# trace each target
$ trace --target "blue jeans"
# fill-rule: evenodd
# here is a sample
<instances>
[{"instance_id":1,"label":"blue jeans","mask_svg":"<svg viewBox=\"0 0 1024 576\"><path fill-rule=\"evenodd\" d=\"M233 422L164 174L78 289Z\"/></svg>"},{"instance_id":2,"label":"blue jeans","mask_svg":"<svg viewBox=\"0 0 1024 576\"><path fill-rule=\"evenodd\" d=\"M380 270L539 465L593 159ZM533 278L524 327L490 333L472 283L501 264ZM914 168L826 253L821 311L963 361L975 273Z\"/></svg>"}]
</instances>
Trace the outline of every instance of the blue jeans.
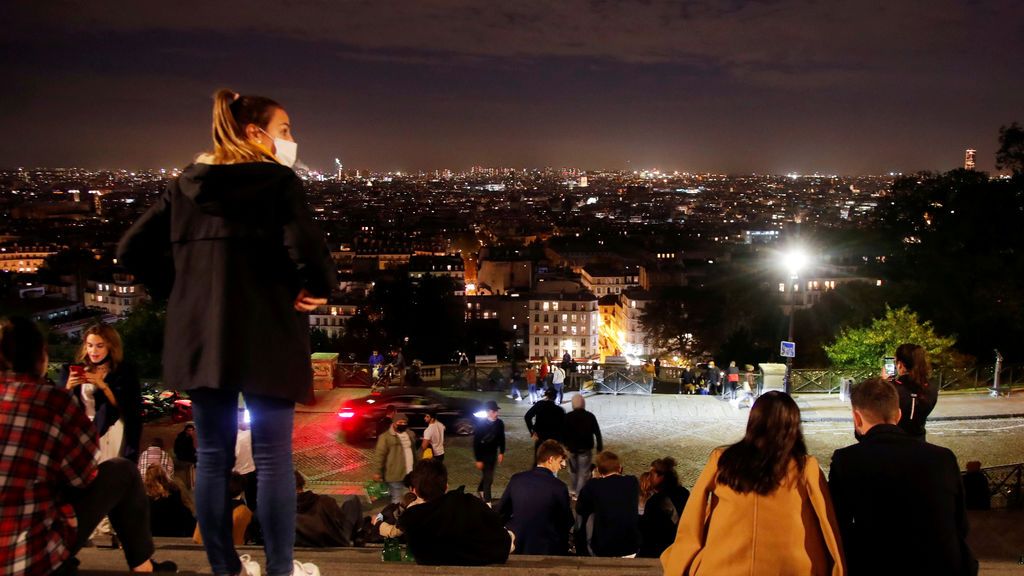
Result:
<instances>
[{"instance_id":1,"label":"blue jeans","mask_svg":"<svg viewBox=\"0 0 1024 576\"><path fill-rule=\"evenodd\" d=\"M238 416L238 391L203 388L191 391L198 444L198 457L195 496L197 519L213 574L237 574L242 568L232 540L232 508L229 500L228 485L234 461ZM296 512L296 497L292 449L294 406L292 401L246 394L245 399L251 419L253 457L259 486L257 508L257 516L264 534L267 563L266 572L269 576L292 575Z\"/></svg>"},{"instance_id":2,"label":"blue jeans","mask_svg":"<svg viewBox=\"0 0 1024 576\"><path fill-rule=\"evenodd\" d=\"M570 453L568 460L568 465L571 477L569 487L571 491L578 495L587 481L591 478L591 471L592 451L588 451L580 453Z\"/></svg>"},{"instance_id":3,"label":"blue jeans","mask_svg":"<svg viewBox=\"0 0 1024 576\"><path fill-rule=\"evenodd\" d=\"M534 382L534 384L528 384L528 389L529 399L531 403L537 402L538 396L537 386Z\"/></svg>"},{"instance_id":4,"label":"blue jeans","mask_svg":"<svg viewBox=\"0 0 1024 576\"><path fill-rule=\"evenodd\" d=\"M557 394L557 398L556 402L561 404L563 400L563 394L564 382L562 383L554 383L553 386Z\"/></svg>"}]
</instances>

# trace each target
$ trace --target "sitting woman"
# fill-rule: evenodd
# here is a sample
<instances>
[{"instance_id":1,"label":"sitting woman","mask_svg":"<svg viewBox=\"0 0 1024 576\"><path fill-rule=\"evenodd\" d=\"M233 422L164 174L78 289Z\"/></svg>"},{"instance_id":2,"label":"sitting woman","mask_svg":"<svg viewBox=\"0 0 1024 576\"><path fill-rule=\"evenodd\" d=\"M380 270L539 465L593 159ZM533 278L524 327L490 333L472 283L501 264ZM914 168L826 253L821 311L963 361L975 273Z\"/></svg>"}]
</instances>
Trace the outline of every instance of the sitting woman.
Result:
<instances>
[{"instance_id":1,"label":"sitting woman","mask_svg":"<svg viewBox=\"0 0 1024 576\"><path fill-rule=\"evenodd\" d=\"M825 478L815 458L808 455L801 430L799 408L789 395L772 390L758 398L751 410L744 438L731 446L715 449L695 485L683 513L675 541L660 557L666 575L732 574L743 573L825 575L842 576L844 570L835 516Z\"/></svg>"},{"instance_id":2,"label":"sitting woman","mask_svg":"<svg viewBox=\"0 0 1024 576\"><path fill-rule=\"evenodd\" d=\"M99 432L100 462L119 456L135 461L139 458L139 446L142 428L141 417L141 387L135 371L131 364L125 362L121 337L115 329L105 324L96 324L86 330L74 364L68 365L61 374L61 381L73 394Z\"/></svg>"},{"instance_id":3,"label":"sitting woman","mask_svg":"<svg viewBox=\"0 0 1024 576\"><path fill-rule=\"evenodd\" d=\"M651 462L650 477L651 493L639 522L641 541L638 557L657 558L672 543L677 531L678 522L689 496L689 491L680 484L675 468L676 461L668 456Z\"/></svg>"},{"instance_id":4,"label":"sitting woman","mask_svg":"<svg viewBox=\"0 0 1024 576\"><path fill-rule=\"evenodd\" d=\"M173 484L160 464L154 463L146 468L144 480L145 491L150 503L150 519L151 531L154 536L169 537L186 537L192 534L195 528L196 522L190 510L184 503L179 488Z\"/></svg>"}]
</instances>

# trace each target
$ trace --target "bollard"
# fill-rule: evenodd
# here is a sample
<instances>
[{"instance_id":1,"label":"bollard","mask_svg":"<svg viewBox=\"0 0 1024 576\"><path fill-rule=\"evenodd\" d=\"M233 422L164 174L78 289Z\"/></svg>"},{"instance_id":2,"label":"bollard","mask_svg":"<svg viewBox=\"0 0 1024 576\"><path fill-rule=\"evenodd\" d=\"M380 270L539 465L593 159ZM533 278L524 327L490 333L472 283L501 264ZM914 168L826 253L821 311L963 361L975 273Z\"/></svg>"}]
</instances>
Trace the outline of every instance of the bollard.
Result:
<instances>
[{"instance_id":1,"label":"bollard","mask_svg":"<svg viewBox=\"0 0 1024 576\"><path fill-rule=\"evenodd\" d=\"M990 395L997 398L1000 394L1000 375L1003 358L998 349L994 350L995 356L995 362L992 393L991 391Z\"/></svg>"}]
</instances>

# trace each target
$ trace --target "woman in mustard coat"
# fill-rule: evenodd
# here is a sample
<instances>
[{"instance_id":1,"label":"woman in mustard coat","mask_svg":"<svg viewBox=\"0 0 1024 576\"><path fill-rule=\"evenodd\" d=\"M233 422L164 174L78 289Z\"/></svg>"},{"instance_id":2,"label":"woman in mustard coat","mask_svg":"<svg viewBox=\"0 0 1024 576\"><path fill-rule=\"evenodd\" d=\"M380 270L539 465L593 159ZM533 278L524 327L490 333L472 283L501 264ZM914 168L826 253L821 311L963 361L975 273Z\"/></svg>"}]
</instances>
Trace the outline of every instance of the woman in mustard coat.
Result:
<instances>
[{"instance_id":1,"label":"woman in mustard coat","mask_svg":"<svg viewBox=\"0 0 1024 576\"><path fill-rule=\"evenodd\" d=\"M844 572L839 535L826 480L815 458L807 454L801 430L799 408L789 395L773 391L761 396L752 407L745 436L739 443L714 450L692 491L680 520L675 541L660 557L665 575L793 574L842 576Z\"/></svg>"}]
</instances>

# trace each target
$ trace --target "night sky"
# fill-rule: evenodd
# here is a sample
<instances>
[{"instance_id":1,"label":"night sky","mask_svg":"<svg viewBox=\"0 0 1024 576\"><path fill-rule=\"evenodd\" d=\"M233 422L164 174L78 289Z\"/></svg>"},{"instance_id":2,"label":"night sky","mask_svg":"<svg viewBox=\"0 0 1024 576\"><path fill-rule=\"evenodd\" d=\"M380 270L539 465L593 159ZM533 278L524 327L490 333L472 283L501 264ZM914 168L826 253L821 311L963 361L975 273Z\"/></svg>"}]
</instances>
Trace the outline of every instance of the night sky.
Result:
<instances>
[{"instance_id":1,"label":"night sky","mask_svg":"<svg viewBox=\"0 0 1024 576\"><path fill-rule=\"evenodd\" d=\"M210 95L220 86L281 100L291 115L302 162L328 170L337 155L347 167L380 170L464 169L471 166L554 167L740 172L875 174L892 171L947 170L962 165L964 148L977 148L979 169L992 170L999 126L1024 119L1024 4L1021 0L809 1L683 1L253 0L242 3L199 1L8 1L1 5L0 66L4 79L0 123L0 167L168 168L187 164L194 154L209 147Z\"/></svg>"}]
</instances>

